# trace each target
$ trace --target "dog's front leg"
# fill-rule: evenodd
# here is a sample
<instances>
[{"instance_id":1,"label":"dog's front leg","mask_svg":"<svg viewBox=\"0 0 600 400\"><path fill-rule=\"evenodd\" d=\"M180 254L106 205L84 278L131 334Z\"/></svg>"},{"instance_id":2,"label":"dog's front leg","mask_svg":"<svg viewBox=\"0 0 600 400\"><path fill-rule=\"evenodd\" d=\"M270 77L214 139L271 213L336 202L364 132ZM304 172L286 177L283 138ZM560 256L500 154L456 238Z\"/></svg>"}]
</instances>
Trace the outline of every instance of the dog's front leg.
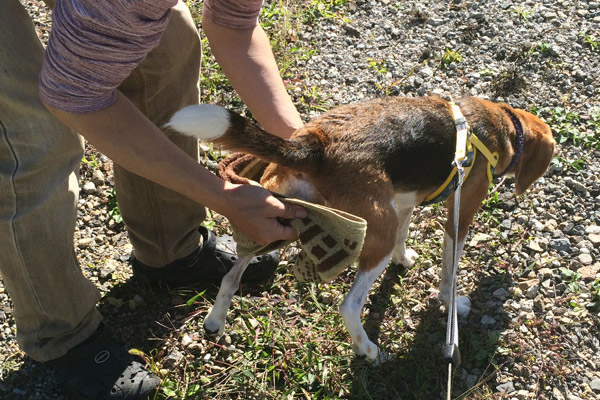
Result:
<instances>
[{"instance_id":1,"label":"dog's front leg","mask_svg":"<svg viewBox=\"0 0 600 400\"><path fill-rule=\"evenodd\" d=\"M464 247L469 227L487 192L488 182L485 176L478 177L474 175L466 182L462 190L458 226L458 238L456 258L458 262ZM453 279L457 279L453 275L454 256L453 252L454 238L454 194L446 200L448 212L448 217L445 226L445 233L443 249L442 272L438 298L444 306L448 309L451 299ZM458 307L457 310L460 316L466 316L470 310L470 307ZM457 299L459 304L468 304L468 299Z\"/></svg>"},{"instance_id":2,"label":"dog's front leg","mask_svg":"<svg viewBox=\"0 0 600 400\"><path fill-rule=\"evenodd\" d=\"M224 276L214 304L204 321L204 328L207 333L219 336L223 334L226 321L226 315L231 303L232 298L239 287L242 275L255 255L251 254L241 257L239 257L230 271Z\"/></svg>"},{"instance_id":3,"label":"dog's front leg","mask_svg":"<svg viewBox=\"0 0 600 400\"><path fill-rule=\"evenodd\" d=\"M369 290L378 276L380 276L390 261L391 255L390 253L373 269L366 271L359 269L354 283L348 295L340 306L340 311L347 329L351 338L354 352L359 356L365 356L371 362L378 361L379 351L378 346L369 340L361 322L361 312Z\"/></svg>"},{"instance_id":4,"label":"dog's front leg","mask_svg":"<svg viewBox=\"0 0 600 400\"><path fill-rule=\"evenodd\" d=\"M448 309L451 299L451 294L453 275L453 264L454 260L453 247L454 241L452 236L446 232L444 237L442 266L441 281L439 287L439 293L438 298L442 304ZM466 238L466 234L463 238L459 238L457 249L457 257L458 259L463 250Z\"/></svg>"},{"instance_id":5,"label":"dog's front leg","mask_svg":"<svg viewBox=\"0 0 600 400\"><path fill-rule=\"evenodd\" d=\"M406 241L408 236L410 221L414 208L413 206L408 208L397 208L396 210L399 222L397 230L395 246L392 258L392 263L402 265L405 267L409 268L414 265L417 258L417 254L414 250L406 248Z\"/></svg>"}]
</instances>

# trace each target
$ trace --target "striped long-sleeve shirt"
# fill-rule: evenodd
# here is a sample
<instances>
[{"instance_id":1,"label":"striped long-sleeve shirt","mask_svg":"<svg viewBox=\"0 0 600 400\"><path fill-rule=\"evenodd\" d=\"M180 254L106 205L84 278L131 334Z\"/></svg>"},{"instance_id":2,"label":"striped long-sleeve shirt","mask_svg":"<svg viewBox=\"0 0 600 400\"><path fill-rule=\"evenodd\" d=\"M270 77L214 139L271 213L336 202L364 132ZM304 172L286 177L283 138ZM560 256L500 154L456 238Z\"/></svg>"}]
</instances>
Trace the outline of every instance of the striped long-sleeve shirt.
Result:
<instances>
[{"instance_id":1,"label":"striped long-sleeve shirt","mask_svg":"<svg viewBox=\"0 0 600 400\"><path fill-rule=\"evenodd\" d=\"M53 24L44 62L40 75L40 97L47 104L54 108L69 112L82 113L100 110L109 106L115 101L116 89L149 52L159 44L160 38L168 23L171 9L179 0L58 0L53 10ZM215 23L234 29L248 29L256 26L262 0L205 0L203 18L209 18Z\"/></svg>"}]
</instances>

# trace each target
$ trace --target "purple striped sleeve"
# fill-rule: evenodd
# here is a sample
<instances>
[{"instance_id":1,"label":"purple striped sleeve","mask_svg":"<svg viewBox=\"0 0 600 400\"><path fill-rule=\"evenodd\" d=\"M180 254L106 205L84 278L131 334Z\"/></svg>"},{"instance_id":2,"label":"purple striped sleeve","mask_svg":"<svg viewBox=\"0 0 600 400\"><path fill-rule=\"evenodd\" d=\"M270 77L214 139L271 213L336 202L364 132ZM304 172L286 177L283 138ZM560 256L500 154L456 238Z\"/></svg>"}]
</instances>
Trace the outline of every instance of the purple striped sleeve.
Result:
<instances>
[{"instance_id":1,"label":"purple striped sleeve","mask_svg":"<svg viewBox=\"0 0 600 400\"><path fill-rule=\"evenodd\" d=\"M44 62L40 75L40 96L43 102L52 107L64 111L78 113L93 112L107 107L114 102L116 89L131 72L159 42L168 22L171 8L176 4L178 0L58 0L53 10L53 24Z\"/></svg>"},{"instance_id":2,"label":"purple striped sleeve","mask_svg":"<svg viewBox=\"0 0 600 400\"><path fill-rule=\"evenodd\" d=\"M203 6L203 18L208 18L216 24L233 29L250 29L255 27L258 23L258 17L262 4L262 0L205 0Z\"/></svg>"}]
</instances>

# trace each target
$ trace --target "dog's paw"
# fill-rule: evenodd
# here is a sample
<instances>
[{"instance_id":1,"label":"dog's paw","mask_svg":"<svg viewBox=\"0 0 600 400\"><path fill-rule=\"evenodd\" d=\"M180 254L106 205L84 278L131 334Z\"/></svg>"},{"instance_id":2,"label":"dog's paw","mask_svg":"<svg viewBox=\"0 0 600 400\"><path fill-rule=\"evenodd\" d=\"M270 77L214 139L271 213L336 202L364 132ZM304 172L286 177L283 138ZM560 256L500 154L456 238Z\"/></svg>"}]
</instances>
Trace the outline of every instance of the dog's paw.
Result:
<instances>
[{"instance_id":1,"label":"dog's paw","mask_svg":"<svg viewBox=\"0 0 600 400\"><path fill-rule=\"evenodd\" d=\"M394 255L392 259L393 263L399 265L397 264L403 265L403 266L408 268L412 267L415 263L418 256L416 252L414 250L410 249L406 249L404 253L399 255L395 254Z\"/></svg>"},{"instance_id":2,"label":"dog's paw","mask_svg":"<svg viewBox=\"0 0 600 400\"><path fill-rule=\"evenodd\" d=\"M458 318L466 318L469 314L471 310L471 303L470 299L466 296L460 296L456 298L456 310ZM446 312L449 310L450 300L451 297L449 291L441 290L438 294L438 300L440 303L440 307L441 311Z\"/></svg>"},{"instance_id":3,"label":"dog's paw","mask_svg":"<svg viewBox=\"0 0 600 400\"><path fill-rule=\"evenodd\" d=\"M361 340L357 342L353 342L353 349L355 353L358 357L365 357L367 361L372 363L376 362L380 353L377 345L367 339L365 340Z\"/></svg>"},{"instance_id":4,"label":"dog's paw","mask_svg":"<svg viewBox=\"0 0 600 400\"><path fill-rule=\"evenodd\" d=\"M375 368L393 359L393 355L389 353L381 351L378 354L378 355L374 361L373 360L372 364Z\"/></svg>"},{"instance_id":5,"label":"dog's paw","mask_svg":"<svg viewBox=\"0 0 600 400\"><path fill-rule=\"evenodd\" d=\"M437 297L439 302L442 309L447 310L449 306L450 302L451 296L450 290L444 285L440 285L439 291Z\"/></svg>"},{"instance_id":6,"label":"dog's paw","mask_svg":"<svg viewBox=\"0 0 600 400\"><path fill-rule=\"evenodd\" d=\"M469 314L471 310L471 303L470 299L466 296L459 296L457 299L457 313L458 317L462 318L466 318Z\"/></svg>"},{"instance_id":7,"label":"dog's paw","mask_svg":"<svg viewBox=\"0 0 600 400\"><path fill-rule=\"evenodd\" d=\"M219 317L214 314L212 308L211 310L205 319L203 325L205 332L209 335L215 337L219 337L223 335L225 324L225 319Z\"/></svg>"}]
</instances>

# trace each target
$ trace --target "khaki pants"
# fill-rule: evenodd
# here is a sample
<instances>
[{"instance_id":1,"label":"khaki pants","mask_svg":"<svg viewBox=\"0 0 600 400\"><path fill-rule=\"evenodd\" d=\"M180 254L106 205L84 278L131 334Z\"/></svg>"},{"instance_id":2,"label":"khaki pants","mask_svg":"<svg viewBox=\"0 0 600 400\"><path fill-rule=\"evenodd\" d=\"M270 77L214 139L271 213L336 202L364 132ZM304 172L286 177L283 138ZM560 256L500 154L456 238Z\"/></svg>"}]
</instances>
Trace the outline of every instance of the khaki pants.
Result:
<instances>
[{"instance_id":1,"label":"khaki pants","mask_svg":"<svg viewBox=\"0 0 600 400\"><path fill-rule=\"evenodd\" d=\"M83 153L81 138L53 118L42 105L38 97L38 76L43 58L43 50L28 14L18 0L4 0L0 14L0 274L13 304L19 345L31 358L43 362L59 357L84 340L96 329L102 318L95 306L100 297L97 288L83 276L75 256L73 241L78 195L78 169ZM184 197L133 174L115 165L115 185L121 212L137 257L143 263L158 267L188 255L197 248L199 240L198 227L205 217L204 207ZM157 126L162 126L176 110L186 105L198 103L198 82L201 52L198 34L188 9L182 1L172 11L171 20L159 46L138 66L120 88ZM195 140L179 136L170 138L191 156L197 159L198 148Z\"/></svg>"}]
</instances>

